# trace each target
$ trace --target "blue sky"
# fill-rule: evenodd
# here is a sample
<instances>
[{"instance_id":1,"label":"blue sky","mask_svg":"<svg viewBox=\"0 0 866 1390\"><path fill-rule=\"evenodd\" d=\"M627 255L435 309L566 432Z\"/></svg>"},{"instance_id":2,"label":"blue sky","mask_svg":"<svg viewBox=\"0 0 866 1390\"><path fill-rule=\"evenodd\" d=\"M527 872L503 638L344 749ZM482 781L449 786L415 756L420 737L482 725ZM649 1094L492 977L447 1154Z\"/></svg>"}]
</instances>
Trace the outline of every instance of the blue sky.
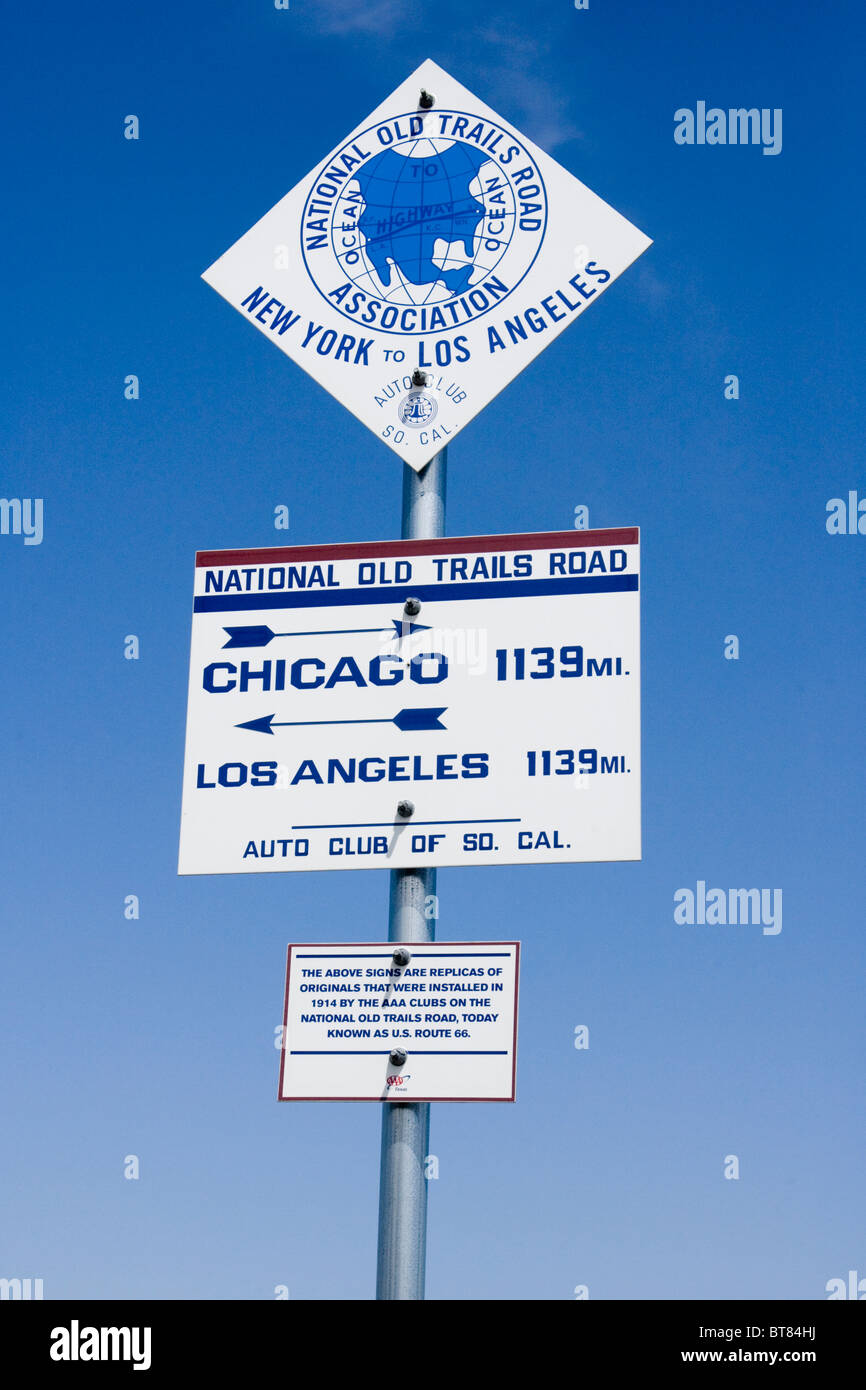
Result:
<instances>
[{"instance_id":1,"label":"blue sky","mask_svg":"<svg viewBox=\"0 0 866 1390\"><path fill-rule=\"evenodd\" d=\"M386 872L177 878L176 869L194 551L201 549L377 539L399 534L401 466L392 454L200 281L200 274L425 58L431 57L654 239L653 247L461 434L449 453L448 529L452 535L566 529L583 503L593 525L642 527L644 855L642 863L440 871L439 938L523 941L517 1105L434 1107L430 1132L441 1176L430 1184L428 1297L566 1299L583 1283L593 1298L823 1298L826 1281L866 1267L862 1190L863 610L866 537L827 534L826 502L866 488L855 365L863 354L858 92L863 19L854 7L727 6L518 4L254 3L68 7L52 2L9 19L8 46L18 59L0 96L7 139L1 496L45 499L42 545L0 534L4 928L0 992L3 1219L0 1277L43 1277L45 1297L228 1298L370 1298L374 1284L379 1132L377 1106L276 1104L278 1026L288 940L372 940L387 932ZM782 889L783 931L676 924L673 894L697 883ZM783 109L783 150L676 145L673 112L697 104ZM274 506L290 506L291 530L274 532ZM140 637L141 660L123 660L124 636ZM124 400L126 374L140 376L141 400ZM122 139L128 113L140 116L141 139ZM140 920L124 920L125 895L140 896ZM140 1180L123 1179L125 1155L139 1156ZM575 1025L589 1025L590 1049L574 1050ZM723 659L726 635L740 637L740 660ZM728 1154L739 1156L740 1180L723 1179ZM739 400L722 393L729 373L739 376Z\"/></svg>"}]
</instances>

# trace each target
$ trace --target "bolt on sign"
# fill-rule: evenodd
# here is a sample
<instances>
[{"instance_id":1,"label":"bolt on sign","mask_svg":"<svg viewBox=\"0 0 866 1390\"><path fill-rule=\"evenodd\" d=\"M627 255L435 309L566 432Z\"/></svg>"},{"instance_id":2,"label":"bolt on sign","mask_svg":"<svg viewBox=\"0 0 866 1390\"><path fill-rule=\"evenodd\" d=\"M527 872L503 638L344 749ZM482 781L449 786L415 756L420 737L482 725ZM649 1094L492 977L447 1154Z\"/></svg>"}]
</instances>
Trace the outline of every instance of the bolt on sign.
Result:
<instances>
[{"instance_id":1,"label":"bolt on sign","mask_svg":"<svg viewBox=\"0 0 866 1390\"><path fill-rule=\"evenodd\" d=\"M575 319L652 243L644 234L437 65L428 60L206 271L203 278L259 330L349 409L404 461L418 471Z\"/></svg>"},{"instance_id":2,"label":"bolt on sign","mask_svg":"<svg viewBox=\"0 0 866 1390\"><path fill-rule=\"evenodd\" d=\"M179 871L187 874L626 860L640 859L639 540L637 528L393 541L202 553L197 555Z\"/></svg>"},{"instance_id":3,"label":"bolt on sign","mask_svg":"<svg viewBox=\"0 0 866 1390\"><path fill-rule=\"evenodd\" d=\"M451 1101L514 1101L515 1095L519 942L451 942L392 944L291 944L288 949L285 1000L278 1099L282 1100Z\"/></svg>"}]
</instances>

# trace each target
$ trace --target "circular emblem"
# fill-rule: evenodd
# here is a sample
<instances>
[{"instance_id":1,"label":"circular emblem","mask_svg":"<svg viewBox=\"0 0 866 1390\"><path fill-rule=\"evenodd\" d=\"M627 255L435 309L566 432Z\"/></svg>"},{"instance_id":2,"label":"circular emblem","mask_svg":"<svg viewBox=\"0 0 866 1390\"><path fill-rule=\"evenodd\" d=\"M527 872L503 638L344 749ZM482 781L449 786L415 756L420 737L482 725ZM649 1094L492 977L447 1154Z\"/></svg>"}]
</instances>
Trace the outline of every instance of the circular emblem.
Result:
<instances>
[{"instance_id":1,"label":"circular emblem","mask_svg":"<svg viewBox=\"0 0 866 1390\"><path fill-rule=\"evenodd\" d=\"M528 151L510 131L466 113L438 109L427 113L406 113L369 128L348 143L318 172L305 204L301 224L301 249L310 278L327 303L360 328L404 335L452 331L487 313L507 298L528 272L543 243L547 220L547 195L540 172Z\"/></svg>"},{"instance_id":2,"label":"circular emblem","mask_svg":"<svg viewBox=\"0 0 866 1390\"><path fill-rule=\"evenodd\" d=\"M422 387L409 392L399 403L398 412L401 423L413 428L420 428L434 420L438 412L438 402Z\"/></svg>"}]
</instances>

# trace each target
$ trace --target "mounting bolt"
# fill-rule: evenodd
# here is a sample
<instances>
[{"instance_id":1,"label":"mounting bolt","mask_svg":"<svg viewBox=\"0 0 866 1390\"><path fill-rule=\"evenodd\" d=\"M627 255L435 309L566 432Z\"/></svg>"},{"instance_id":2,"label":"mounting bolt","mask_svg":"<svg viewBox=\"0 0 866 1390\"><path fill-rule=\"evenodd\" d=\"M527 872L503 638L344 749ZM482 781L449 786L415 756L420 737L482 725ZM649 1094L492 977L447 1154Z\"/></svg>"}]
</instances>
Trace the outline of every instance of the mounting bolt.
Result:
<instances>
[{"instance_id":1,"label":"mounting bolt","mask_svg":"<svg viewBox=\"0 0 866 1390\"><path fill-rule=\"evenodd\" d=\"M407 1059L407 1052L402 1048L396 1047L391 1050L389 1057L390 1062L396 1067L402 1067L405 1063Z\"/></svg>"},{"instance_id":2,"label":"mounting bolt","mask_svg":"<svg viewBox=\"0 0 866 1390\"><path fill-rule=\"evenodd\" d=\"M393 962L399 967L405 967L411 961L411 952L404 946L398 946L393 953Z\"/></svg>"},{"instance_id":3,"label":"mounting bolt","mask_svg":"<svg viewBox=\"0 0 866 1390\"><path fill-rule=\"evenodd\" d=\"M416 367L413 371L411 380L414 387L425 387L427 384L427 374L420 369Z\"/></svg>"},{"instance_id":4,"label":"mounting bolt","mask_svg":"<svg viewBox=\"0 0 866 1390\"><path fill-rule=\"evenodd\" d=\"M405 800L401 800L397 806L397 816L403 819L408 819L414 814L415 806L411 801Z\"/></svg>"},{"instance_id":5,"label":"mounting bolt","mask_svg":"<svg viewBox=\"0 0 866 1390\"><path fill-rule=\"evenodd\" d=\"M420 613L421 607L421 601L415 597L410 597L406 599L404 606L404 612L407 616L412 617L416 616Z\"/></svg>"},{"instance_id":6,"label":"mounting bolt","mask_svg":"<svg viewBox=\"0 0 866 1390\"><path fill-rule=\"evenodd\" d=\"M435 97L427 92L425 89L422 89L420 95L418 104L421 109L428 110L434 105Z\"/></svg>"}]
</instances>

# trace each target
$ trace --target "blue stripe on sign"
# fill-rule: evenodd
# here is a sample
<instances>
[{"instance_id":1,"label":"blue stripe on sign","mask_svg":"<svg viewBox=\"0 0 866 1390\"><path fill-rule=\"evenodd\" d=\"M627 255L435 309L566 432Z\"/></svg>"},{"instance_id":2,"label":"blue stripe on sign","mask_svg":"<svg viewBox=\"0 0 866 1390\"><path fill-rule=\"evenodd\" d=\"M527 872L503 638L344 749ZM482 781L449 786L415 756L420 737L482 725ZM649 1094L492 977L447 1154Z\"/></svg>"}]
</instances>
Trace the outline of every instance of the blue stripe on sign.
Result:
<instances>
[{"instance_id":1,"label":"blue stripe on sign","mask_svg":"<svg viewBox=\"0 0 866 1390\"><path fill-rule=\"evenodd\" d=\"M307 829L356 828L400 828L393 820L388 822L304 824L292 825L292 830ZM411 821L412 826L449 824L453 825L466 824L520 823L521 818L485 818L470 820L415 820Z\"/></svg>"},{"instance_id":2,"label":"blue stripe on sign","mask_svg":"<svg viewBox=\"0 0 866 1390\"><path fill-rule=\"evenodd\" d=\"M396 601L410 588L414 596L426 601L444 601L454 599L485 599L511 597L533 597L578 593L633 592L639 589L638 575L607 575L594 577L568 577L542 580L486 581L463 584L441 584L419 585L411 583L401 586L246 594L220 594L200 595L194 599L194 612L223 612L249 610L308 608L369 604L382 601Z\"/></svg>"},{"instance_id":3,"label":"blue stripe on sign","mask_svg":"<svg viewBox=\"0 0 866 1390\"><path fill-rule=\"evenodd\" d=\"M354 953L350 952L330 953L321 953L299 952L295 955L297 959L328 959L332 960L347 959L366 959L391 958L394 951L387 951L378 956L370 953ZM509 957L511 953L507 952L473 952L443 951L433 951L431 958L492 957ZM395 943L393 945L410 944L414 946L413 956L428 943Z\"/></svg>"}]
</instances>

